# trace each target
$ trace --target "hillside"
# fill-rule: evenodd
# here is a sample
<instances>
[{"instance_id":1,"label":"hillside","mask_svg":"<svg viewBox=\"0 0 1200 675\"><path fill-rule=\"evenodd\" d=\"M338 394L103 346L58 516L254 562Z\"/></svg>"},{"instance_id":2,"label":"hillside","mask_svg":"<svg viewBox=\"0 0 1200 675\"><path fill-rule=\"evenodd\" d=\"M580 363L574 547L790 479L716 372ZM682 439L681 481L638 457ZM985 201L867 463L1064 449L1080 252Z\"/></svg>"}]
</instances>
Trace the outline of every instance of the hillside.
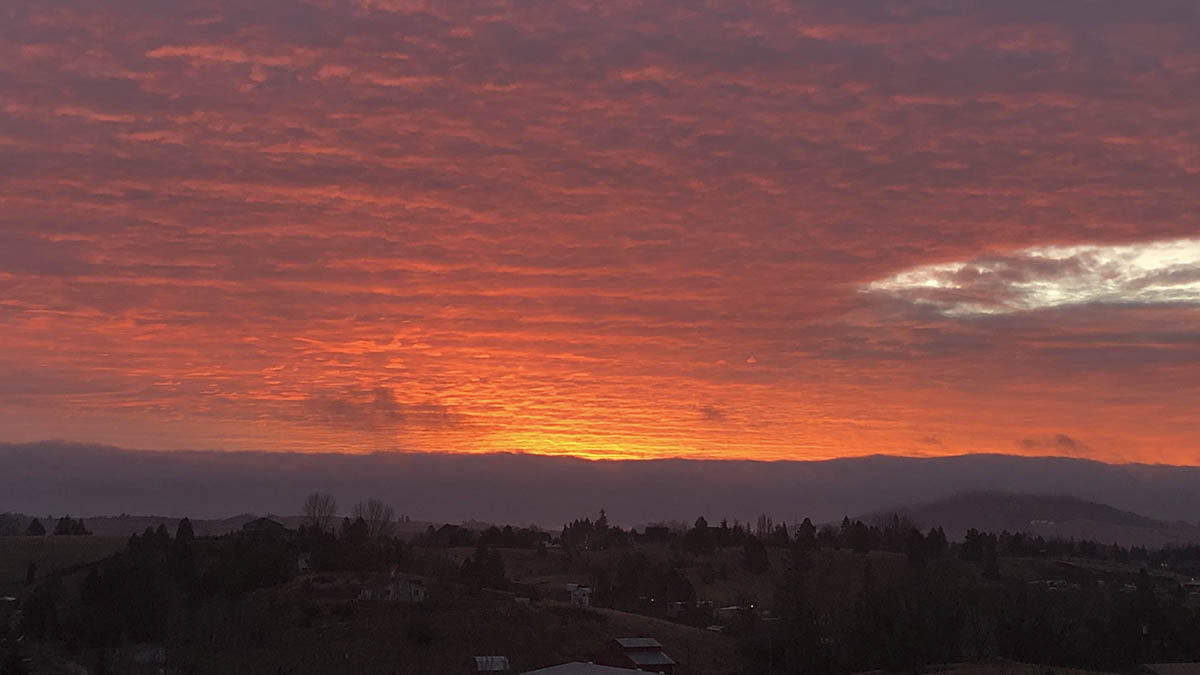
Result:
<instances>
[{"instance_id":1,"label":"hillside","mask_svg":"<svg viewBox=\"0 0 1200 675\"><path fill-rule=\"evenodd\" d=\"M923 527L942 526L950 539L961 539L968 528L996 532L1005 531L1030 533L1048 538L1089 539L1105 543L1158 547L1170 544L1200 542L1200 528L1190 523L1159 520L1103 504L1065 495L1037 495L995 491L962 492L944 499L877 512L864 519L869 521L894 512L906 517Z\"/></svg>"}]
</instances>

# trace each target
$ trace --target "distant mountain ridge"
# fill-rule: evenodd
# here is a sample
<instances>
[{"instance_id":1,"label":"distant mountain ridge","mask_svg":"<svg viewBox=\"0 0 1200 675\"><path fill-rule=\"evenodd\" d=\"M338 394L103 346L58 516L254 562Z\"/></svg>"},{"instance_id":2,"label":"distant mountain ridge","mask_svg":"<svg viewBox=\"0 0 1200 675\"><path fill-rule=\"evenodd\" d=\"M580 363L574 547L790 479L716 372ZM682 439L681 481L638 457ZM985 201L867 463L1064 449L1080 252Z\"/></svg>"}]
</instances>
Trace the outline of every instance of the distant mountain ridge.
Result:
<instances>
[{"instance_id":1,"label":"distant mountain ridge","mask_svg":"<svg viewBox=\"0 0 1200 675\"><path fill-rule=\"evenodd\" d=\"M1200 527L1191 523L1157 519L1069 495L1027 494L989 490L958 493L935 501L904 506L871 514L865 518L871 521L891 512L906 517L923 527L941 526L952 540L961 538L968 528L994 532L1024 532L1049 538L1090 539L1103 543L1119 543L1126 545L1158 546L1200 542Z\"/></svg>"},{"instance_id":2,"label":"distant mountain ridge","mask_svg":"<svg viewBox=\"0 0 1200 675\"><path fill-rule=\"evenodd\" d=\"M467 455L389 452L362 455L207 451L143 451L60 441L0 445L0 511L79 516L127 513L217 519L244 513L298 513L305 496L314 489L333 493L346 513L354 502L376 496L416 520L456 523L474 519L556 529L576 518L595 515L604 507L611 523L626 525L658 521L692 522L702 514L712 523L725 518L751 522L762 513L781 523L809 517L816 522L840 521L843 516L877 512L902 504L928 503L964 492L987 490L1028 494L1064 494L1163 520L1195 522L1200 516L1200 467L1108 463L1074 458L972 455L920 458L877 455L818 461L687 460L681 459L601 461L527 454Z\"/></svg>"}]
</instances>

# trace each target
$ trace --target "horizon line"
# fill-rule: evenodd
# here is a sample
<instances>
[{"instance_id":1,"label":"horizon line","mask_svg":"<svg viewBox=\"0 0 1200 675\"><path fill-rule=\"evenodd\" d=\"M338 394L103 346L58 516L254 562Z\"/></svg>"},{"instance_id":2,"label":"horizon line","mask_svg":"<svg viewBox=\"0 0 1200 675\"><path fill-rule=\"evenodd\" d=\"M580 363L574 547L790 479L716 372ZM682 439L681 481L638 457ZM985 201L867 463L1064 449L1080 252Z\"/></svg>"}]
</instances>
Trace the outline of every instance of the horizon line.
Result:
<instances>
[{"instance_id":1,"label":"horizon line","mask_svg":"<svg viewBox=\"0 0 1200 675\"><path fill-rule=\"evenodd\" d=\"M873 459L926 460L946 460L987 457L1038 460L1064 460L1114 466L1134 466L1200 469L1200 464L1173 464L1165 462L1113 461L1067 455L988 452L962 452L940 455L895 454L884 452L816 458L783 458L761 459L741 457L691 457L678 455L650 457L596 457L566 453L549 453L516 450L469 452L451 450L443 451L387 449L357 452L192 448L165 449L125 447L102 442L83 441L60 438L47 438L31 441L12 441L0 440L0 447L33 446L44 444L56 444L93 448L126 453L233 455L285 455L319 457L384 457L407 456L444 457L525 457L570 460L600 464L681 462L696 463L810 464Z\"/></svg>"}]
</instances>

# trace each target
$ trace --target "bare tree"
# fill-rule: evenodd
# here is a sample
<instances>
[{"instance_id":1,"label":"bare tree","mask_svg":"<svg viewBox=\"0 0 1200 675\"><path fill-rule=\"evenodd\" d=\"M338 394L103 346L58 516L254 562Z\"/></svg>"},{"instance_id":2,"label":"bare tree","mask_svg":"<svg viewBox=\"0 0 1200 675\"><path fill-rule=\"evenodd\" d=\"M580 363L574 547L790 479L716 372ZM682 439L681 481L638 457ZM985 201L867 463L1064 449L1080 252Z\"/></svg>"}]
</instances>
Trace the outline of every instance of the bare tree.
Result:
<instances>
[{"instance_id":1,"label":"bare tree","mask_svg":"<svg viewBox=\"0 0 1200 675\"><path fill-rule=\"evenodd\" d=\"M308 526L315 528L322 532L330 530L338 509L336 501L331 494L314 491L306 499L303 506L303 515Z\"/></svg>"},{"instance_id":2,"label":"bare tree","mask_svg":"<svg viewBox=\"0 0 1200 675\"><path fill-rule=\"evenodd\" d=\"M353 507L352 518L361 518L367 523L369 536L373 537L386 537L391 535L394 524L394 510L392 506L384 504L381 500L371 498L365 502L360 502Z\"/></svg>"}]
</instances>

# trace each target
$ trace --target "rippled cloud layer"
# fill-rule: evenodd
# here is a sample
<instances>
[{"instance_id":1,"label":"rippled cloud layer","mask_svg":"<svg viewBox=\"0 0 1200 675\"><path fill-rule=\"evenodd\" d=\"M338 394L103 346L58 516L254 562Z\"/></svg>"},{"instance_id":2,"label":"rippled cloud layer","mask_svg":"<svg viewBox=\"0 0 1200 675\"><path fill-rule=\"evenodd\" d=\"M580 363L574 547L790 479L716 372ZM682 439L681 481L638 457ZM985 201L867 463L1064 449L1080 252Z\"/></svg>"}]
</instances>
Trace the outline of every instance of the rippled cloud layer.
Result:
<instances>
[{"instance_id":1,"label":"rippled cloud layer","mask_svg":"<svg viewBox=\"0 0 1200 675\"><path fill-rule=\"evenodd\" d=\"M0 18L0 437L16 441L56 437L169 449L512 451L615 457L817 458L880 452L929 455L981 451L1057 454L1059 445L1029 439L1074 438L1071 455L1200 464L1200 334L1195 273L1200 214L1200 20L1193 2L999 3L747 3L308 1L63 2L7 2Z\"/></svg>"}]
</instances>

